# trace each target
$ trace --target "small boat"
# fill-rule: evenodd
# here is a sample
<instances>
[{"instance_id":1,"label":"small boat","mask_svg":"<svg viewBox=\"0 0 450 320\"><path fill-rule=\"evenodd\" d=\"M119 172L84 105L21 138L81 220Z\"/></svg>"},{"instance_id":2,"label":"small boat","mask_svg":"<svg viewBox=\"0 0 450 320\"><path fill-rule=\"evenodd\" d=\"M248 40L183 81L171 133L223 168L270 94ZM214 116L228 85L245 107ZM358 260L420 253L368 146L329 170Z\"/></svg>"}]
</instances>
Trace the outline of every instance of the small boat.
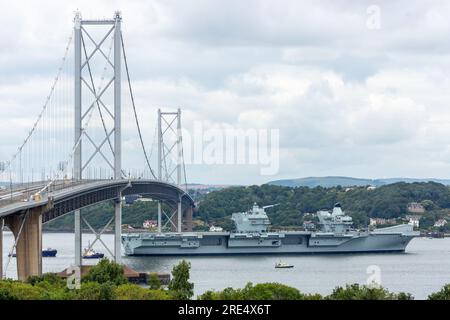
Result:
<instances>
[{"instance_id":1,"label":"small boat","mask_svg":"<svg viewBox=\"0 0 450 320\"><path fill-rule=\"evenodd\" d=\"M57 250L56 249L48 248L43 250L42 251L42 257L55 257L57 253Z\"/></svg>"},{"instance_id":2,"label":"small boat","mask_svg":"<svg viewBox=\"0 0 450 320\"><path fill-rule=\"evenodd\" d=\"M43 250L42 251L42 257L55 257L57 253L57 251L56 249L48 248ZM17 257L16 253L14 251L12 254L10 253L9 252L8 257Z\"/></svg>"},{"instance_id":3,"label":"small boat","mask_svg":"<svg viewBox=\"0 0 450 320\"><path fill-rule=\"evenodd\" d=\"M86 259L100 259L104 257L104 254L99 252L96 252L92 249L85 249L85 250L83 254L83 258Z\"/></svg>"},{"instance_id":4,"label":"small boat","mask_svg":"<svg viewBox=\"0 0 450 320\"><path fill-rule=\"evenodd\" d=\"M288 264L284 262L279 262L275 264L275 268L293 268L294 266L295 265Z\"/></svg>"}]
</instances>

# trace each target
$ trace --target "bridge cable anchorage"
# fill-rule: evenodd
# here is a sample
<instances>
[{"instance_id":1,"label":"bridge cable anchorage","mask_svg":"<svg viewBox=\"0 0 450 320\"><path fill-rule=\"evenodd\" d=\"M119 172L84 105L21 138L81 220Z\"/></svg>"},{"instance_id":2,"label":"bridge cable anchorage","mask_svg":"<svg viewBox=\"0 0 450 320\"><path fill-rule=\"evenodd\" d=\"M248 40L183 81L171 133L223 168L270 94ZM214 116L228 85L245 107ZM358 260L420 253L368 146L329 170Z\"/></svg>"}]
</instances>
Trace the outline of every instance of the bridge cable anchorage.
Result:
<instances>
[{"instance_id":1,"label":"bridge cable anchorage","mask_svg":"<svg viewBox=\"0 0 450 320\"><path fill-rule=\"evenodd\" d=\"M28 210L25 214L20 227L18 235L15 238L13 245L8 255L8 259L4 268L3 280L4 279L6 278L6 272L9 266L14 250L16 249L17 243L19 240L21 236L23 228L25 224L26 219L28 215Z\"/></svg>"},{"instance_id":2,"label":"bridge cable anchorage","mask_svg":"<svg viewBox=\"0 0 450 320\"><path fill-rule=\"evenodd\" d=\"M70 47L73 37L73 31L68 40L62 60L61 65L59 66L57 74L52 85L49 93L47 96L43 106L39 114L37 119L34 123L32 127L24 141L19 147L15 154L12 157L10 161L6 162L5 169L10 168L12 163L22 151L25 146L35 131L45 112L52 97L57 83L60 78L63 67L67 58Z\"/></svg>"},{"instance_id":3,"label":"bridge cable anchorage","mask_svg":"<svg viewBox=\"0 0 450 320\"><path fill-rule=\"evenodd\" d=\"M121 37L121 42L122 48L125 67L126 71L129 90L133 109L135 119L137 127L139 138L146 162L151 174L155 180L157 179L155 174L150 164L149 158L146 151L142 136L136 109L135 104L134 97L131 85L130 77L129 72L125 49L122 31L120 35Z\"/></svg>"}]
</instances>

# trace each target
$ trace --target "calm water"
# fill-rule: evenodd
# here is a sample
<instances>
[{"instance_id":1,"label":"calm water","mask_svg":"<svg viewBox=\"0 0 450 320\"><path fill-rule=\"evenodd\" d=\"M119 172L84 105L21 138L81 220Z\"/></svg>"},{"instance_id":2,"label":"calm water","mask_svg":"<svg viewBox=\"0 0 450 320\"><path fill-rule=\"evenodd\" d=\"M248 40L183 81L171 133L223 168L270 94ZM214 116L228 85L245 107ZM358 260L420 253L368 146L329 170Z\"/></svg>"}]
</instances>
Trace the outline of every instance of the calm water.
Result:
<instances>
[{"instance_id":1,"label":"calm water","mask_svg":"<svg viewBox=\"0 0 450 320\"><path fill-rule=\"evenodd\" d=\"M417 299L425 299L429 293L439 290L445 283L450 283L450 238L438 239L416 238L407 246L407 253L402 254L320 255L272 256L185 257L192 263L191 274L191 279L194 283L196 295L210 289L218 290L228 287L242 287L249 281L254 283L267 282L277 282L293 286L306 293L314 293L329 294L335 286L350 283L365 283L368 277L367 268L373 265L380 267L382 285L393 291L404 291L412 293ZM44 272L50 272L61 271L72 263L74 254L73 247L74 238L73 234L56 233L46 233L43 237L43 246L57 248L58 254L56 258L44 258L43 263ZM135 270L148 272L153 271L170 272L172 268L180 259L179 257L124 257L123 262ZM10 249L12 244L12 233L4 232L4 265L7 260L7 253ZM275 269L274 264L280 260L296 265L293 269ZM16 278L15 260L13 257L7 271L7 277ZM113 235L106 235L101 238L112 247ZM94 235L86 234L83 238L84 243L94 240ZM98 241L94 247L98 251L107 252ZM96 262L87 260L85 264L91 264Z\"/></svg>"}]
</instances>

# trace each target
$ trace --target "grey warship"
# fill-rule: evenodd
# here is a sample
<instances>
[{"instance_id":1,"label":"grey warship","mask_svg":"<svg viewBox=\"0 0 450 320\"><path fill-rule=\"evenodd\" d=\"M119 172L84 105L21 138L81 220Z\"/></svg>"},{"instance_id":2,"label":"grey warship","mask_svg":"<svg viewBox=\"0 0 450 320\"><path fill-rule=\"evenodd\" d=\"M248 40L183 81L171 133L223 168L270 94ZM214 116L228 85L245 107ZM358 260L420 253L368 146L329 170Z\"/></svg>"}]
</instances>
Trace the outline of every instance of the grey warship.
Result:
<instances>
[{"instance_id":1,"label":"grey warship","mask_svg":"<svg viewBox=\"0 0 450 320\"><path fill-rule=\"evenodd\" d=\"M371 230L357 230L352 228L353 223L352 218L342 211L340 204L336 204L331 211L318 211L317 216L319 220L319 231L291 231L269 232L270 221L265 211L270 206L262 207L254 204L252 209L246 212L232 213L232 219L235 225L235 230L230 232L136 233L130 233L122 235L122 242L125 254L130 256L137 255L223 255L246 254L295 254L318 253L360 253L383 252L404 252L408 243L420 233L413 230L413 225L405 224Z\"/></svg>"}]
</instances>

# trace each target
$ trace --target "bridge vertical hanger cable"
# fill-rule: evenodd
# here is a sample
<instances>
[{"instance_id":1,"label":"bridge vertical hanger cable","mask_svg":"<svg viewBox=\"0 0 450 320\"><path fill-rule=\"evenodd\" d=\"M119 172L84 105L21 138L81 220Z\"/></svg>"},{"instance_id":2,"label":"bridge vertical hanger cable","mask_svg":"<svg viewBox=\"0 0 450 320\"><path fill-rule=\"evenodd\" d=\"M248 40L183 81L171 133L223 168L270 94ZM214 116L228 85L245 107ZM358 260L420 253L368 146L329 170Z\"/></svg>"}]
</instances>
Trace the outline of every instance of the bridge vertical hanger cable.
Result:
<instances>
[{"instance_id":1,"label":"bridge vertical hanger cable","mask_svg":"<svg viewBox=\"0 0 450 320\"><path fill-rule=\"evenodd\" d=\"M72 160L76 149L82 141L82 137L85 131L87 130L89 122L92 117L93 112L94 108L93 109L92 107L87 116L88 118L83 129L81 134L77 141L74 145L68 158L70 158L65 162L68 163ZM42 194L42 192L46 191L59 177L59 171L52 180L51 178L50 180L43 188L38 191L38 194ZM61 173L65 173L66 169L65 171Z\"/></svg>"},{"instance_id":2,"label":"bridge vertical hanger cable","mask_svg":"<svg viewBox=\"0 0 450 320\"><path fill-rule=\"evenodd\" d=\"M122 32L121 35L121 42L123 54L124 61L127 77L129 90L133 109L135 119L139 137L141 145L147 165L149 169L151 174L155 180L157 179L155 174L150 164L145 147L142 136L138 118L134 100L134 97L131 85L130 77L125 50L125 49Z\"/></svg>"},{"instance_id":3,"label":"bridge vertical hanger cable","mask_svg":"<svg viewBox=\"0 0 450 320\"><path fill-rule=\"evenodd\" d=\"M39 124L43 125L43 118L46 111L50 102L51 98L54 94L56 85L61 75L62 69L68 55L73 36L72 32L68 40L62 60L61 65L59 66L57 74L52 85L49 93L39 114L37 119L34 123L31 129L21 145L19 147L16 152L6 164L6 168L11 168L12 164L17 158L17 157L22 155L22 151L27 143L29 142L32 136ZM19 169L19 179L20 177L20 173L21 169Z\"/></svg>"},{"instance_id":4,"label":"bridge vertical hanger cable","mask_svg":"<svg viewBox=\"0 0 450 320\"><path fill-rule=\"evenodd\" d=\"M63 171L58 171L54 178L49 181L43 188L38 191L38 194L42 194L44 192L59 178L60 174L65 174L67 170L68 165L72 160L74 156L76 150L82 141L82 138L88 128L89 123L92 118L93 112L96 108L91 108L87 112L85 121L80 135L76 142L73 146L67 159L65 167ZM103 82L106 75L107 68L105 64L99 85L96 92L100 92L104 89L103 86ZM110 55L113 46L110 46ZM124 172L122 169L122 175ZM95 98L98 100L98 97Z\"/></svg>"}]
</instances>

